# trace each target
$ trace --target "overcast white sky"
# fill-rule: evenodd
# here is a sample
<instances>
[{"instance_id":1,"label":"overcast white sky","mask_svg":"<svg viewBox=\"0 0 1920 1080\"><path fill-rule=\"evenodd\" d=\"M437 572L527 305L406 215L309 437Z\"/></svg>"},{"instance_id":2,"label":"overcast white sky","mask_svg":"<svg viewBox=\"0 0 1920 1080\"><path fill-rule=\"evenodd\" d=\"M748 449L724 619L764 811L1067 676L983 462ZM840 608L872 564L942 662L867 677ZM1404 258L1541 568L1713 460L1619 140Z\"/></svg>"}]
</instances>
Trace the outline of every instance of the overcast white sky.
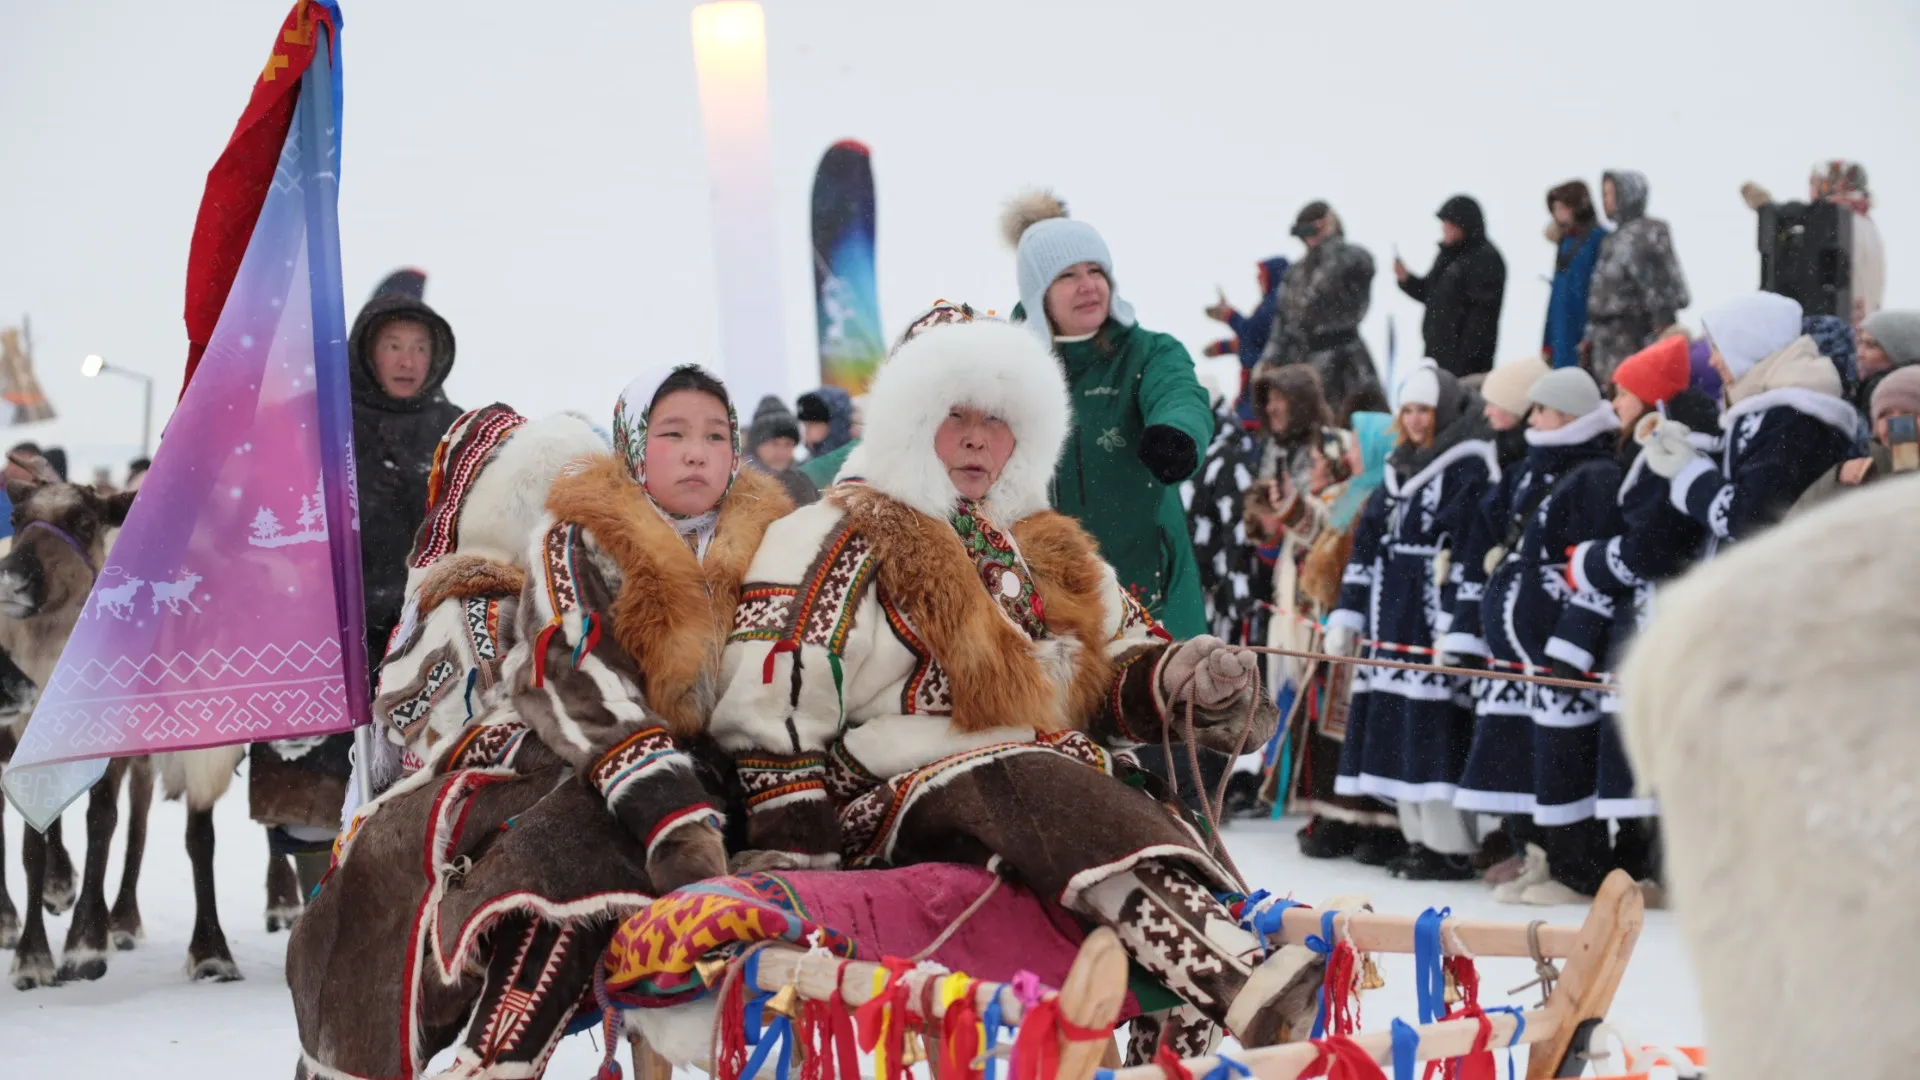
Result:
<instances>
[{"instance_id":1,"label":"overcast white sky","mask_svg":"<svg viewBox=\"0 0 1920 1080\"><path fill-rule=\"evenodd\" d=\"M1910 130L1920 94L1920 5L1908 0L1627 0L1579 6L1520 0L1300 4L1270 0L1149 2L766 0L789 393L815 381L807 209L813 165L832 140L854 136L873 146L878 191L880 300L890 334L939 296L1009 310L1014 268L994 222L1000 201L1027 183L1054 185L1111 243L1118 282L1145 322L1199 347L1216 333L1200 313L1218 282L1243 306L1253 302L1253 262L1299 248L1284 232L1303 202L1327 197L1380 264L1367 336L1382 359L1387 313L1415 348L1420 309L1399 295L1387 270L1394 244L1421 270L1438 240L1434 209L1456 191L1478 197L1510 268L1501 350L1507 358L1538 346L1552 252L1540 236L1547 187L1619 166L1650 175L1653 214L1670 220L1698 308L1757 283L1753 219L1736 192L1746 178L1797 198L1814 159L1845 155L1867 163L1889 259L1889 307L1920 307L1920 148ZM461 347L449 394L466 407L502 399L530 414L575 407L600 416L643 357L714 362L717 334L704 161L684 0L570 0L562 4L345 0L346 106L341 226L350 304L399 264L429 270L428 299L452 320ZM206 173L230 133L290 0L0 0L0 325L32 314L40 375L62 418L7 434L69 445L77 466L127 459L139 434L138 387L77 374L86 352L156 375L163 405L175 396L186 347L181 313L187 242Z\"/></svg>"}]
</instances>

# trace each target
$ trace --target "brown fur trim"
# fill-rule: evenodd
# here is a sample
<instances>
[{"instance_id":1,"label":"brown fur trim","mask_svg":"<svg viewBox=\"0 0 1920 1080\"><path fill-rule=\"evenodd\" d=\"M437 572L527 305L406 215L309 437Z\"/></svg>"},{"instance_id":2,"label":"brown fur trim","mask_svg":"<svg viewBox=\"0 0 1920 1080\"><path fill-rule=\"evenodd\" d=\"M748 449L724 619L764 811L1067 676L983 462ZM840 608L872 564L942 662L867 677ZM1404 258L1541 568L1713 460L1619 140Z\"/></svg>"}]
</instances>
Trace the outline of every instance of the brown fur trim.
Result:
<instances>
[{"instance_id":1,"label":"brown fur trim","mask_svg":"<svg viewBox=\"0 0 1920 1080\"><path fill-rule=\"evenodd\" d=\"M1014 527L1015 537L1042 597L1048 629L1080 641L1067 716L1062 716L1054 686L1033 655L1030 641L1001 611L979 583L978 573L953 528L865 487L844 484L829 495L873 547L878 580L949 675L952 692L951 726L960 733L1021 724L1045 733L1086 727L1112 679L1099 600L1100 566L1091 543L1073 522L1049 512L1034 516Z\"/></svg>"},{"instance_id":2,"label":"brown fur trim","mask_svg":"<svg viewBox=\"0 0 1920 1080\"><path fill-rule=\"evenodd\" d=\"M1297 587L1316 607L1315 614L1325 614L1337 606L1345 569L1353 543L1353 530L1336 530L1328 528L1313 544L1303 561Z\"/></svg>"},{"instance_id":3,"label":"brown fur trim","mask_svg":"<svg viewBox=\"0 0 1920 1080\"><path fill-rule=\"evenodd\" d=\"M443 601L452 598L462 599L479 596L518 596L525 587L526 573L520 567L472 554L452 552L434 561L419 587L419 611L423 614L431 611Z\"/></svg>"},{"instance_id":4,"label":"brown fur trim","mask_svg":"<svg viewBox=\"0 0 1920 1080\"><path fill-rule=\"evenodd\" d=\"M1070 722L1073 729L1084 731L1099 710L1115 677L1115 667L1107 653L1106 615L1102 596L1105 585L1105 568L1096 544L1075 519L1053 511L1039 512L1014 525L1010 531L1033 576L1044 606L1044 622L1052 634L1078 639L1082 646L1077 656L1070 698Z\"/></svg>"},{"instance_id":5,"label":"brown fur trim","mask_svg":"<svg viewBox=\"0 0 1920 1080\"><path fill-rule=\"evenodd\" d=\"M703 563L651 505L621 459L609 454L586 459L584 469L559 476L549 492L547 507L559 519L583 526L622 569L624 580L612 609L614 638L635 659L642 673L647 706L667 720L669 730L679 741L695 736L704 726L700 687L717 683L721 650L731 628L741 581L768 525L792 510L792 504L779 482L754 470L742 469L721 508L717 527Z\"/></svg>"}]
</instances>

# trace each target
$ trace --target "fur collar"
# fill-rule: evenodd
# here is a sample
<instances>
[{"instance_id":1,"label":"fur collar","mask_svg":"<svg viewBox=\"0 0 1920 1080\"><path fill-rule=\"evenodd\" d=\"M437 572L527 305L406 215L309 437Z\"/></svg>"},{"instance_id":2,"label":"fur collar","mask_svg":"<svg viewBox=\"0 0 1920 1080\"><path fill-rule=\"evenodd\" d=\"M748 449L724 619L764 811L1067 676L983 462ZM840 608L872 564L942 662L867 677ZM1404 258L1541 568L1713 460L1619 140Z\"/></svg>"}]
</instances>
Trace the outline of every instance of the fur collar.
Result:
<instances>
[{"instance_id":1,"label":"fur collar","mask_svg":"<svg viewBox=\"0 0 1920 1080\"><path fill-rule=\"evenodd\" d=\"M827 497L845 513L851 526L872 544L877 583L901 610L949 676L953 695L951 726L960 733L1024 724L1042 732L1085 728L1109 689L1113 675L1107 656L1102 589L1109 573L1091 540L1075 521L1048 510L1026 517L1009 530L1039 592L1050 637L1039 644L1028 639L985 591L975 567L951 525L863 485L841 485Z\"/></svg>"},{"instance_id":2,"label":"fur collar","mask_svg":"<svg viewBox=\"0 0 1920 1080\"><path fill-rule=\"evenodd\" d=\"M1820 353L1818 345L1811 336L1803 334L1782 348L1764 358L1727 388L1726 396L1730 404L1737 404L1749 398L1786 387L1798 387L1840 398L1844 391L1844 384L1833 361Z\"/></svg>"},{"instance_id":3,"label":"fur collar","mask_svg":"<svg viewBox=\"0 0 1920 1080\"><path fill-rule=\"evenodd\" d=\"M1608 433L1617 432L1620 427L1617 415L1609 404L1602 402L1591 410L1559 428L1549 431L1529 429L1525 437L1529 447L1565 447L1576 446Z\"/></svg>"},{"instance_id":4,"label":"fur collar","mask_svg":"<svg viewBox=\"0 0 1920 1080\"><path fill-rule=\"evenodd\" d=\"M645 705L667 719L670 731L679 739L697 734L704 725L703 692L716 686L722 646L731 628L740 585L767 526L793 509L780 483L753 470L743 470L721 505L713 539L702 562L647 499L621 457L603 452L580 462L552 484L546 505L558 520L580 525L620 568L623 578L612 608L612 633L643 673Z\"/></svg>"},{"instance_id":5,"label":"fur collar","mask_svg":"<svg viewBox=\"0 0 1920 1080\"><path fill-rule=\"evenodd\" d=\"M1730 407L1722 416L1722 429L1729 431L1740 417L1776 407L1786 407L1829 425L1851 438L1858 430L1858 413L1851 403L1833 394L1798 386L1789 386L1766 391L1744 398Z\"/></svg>"},{"instance_id":6,"label":"fur collar","mask_svg":"<svg viewBox=\"0 0 1920 1080\"><path fill-rule=\"evenodd\" d=\"M1493 443L1484 439L1470 439L1455 444L1431 460L1407 481L1399 481L1397 470L1390 464L1386 471L1384 482L1390 496L1397 498L1409 496L1440 475L1453 464L1462 460L1479 459L1485 462L1490 472L1490 479L1496 483L1500 478L1501 472Z\"/></svg>"},{"instance_id":7,"label":"fur collar","mask_svg":"<svg viewBox=\"0 0 1920 1080\"><path fill-rule=\"evenodd\" d=\"M1004 471L983 502L995 521L1020 521L1048 507L1048 488L1067 432L1070 406L1060 364L1032 334L1002 321L978 320L932 327L900 347L877 374L866 397L864 439L849 456L841 475L863 478L868 486L944 524L960 496L932 447L934 433L953 406L968 404L1006 420L1017 442Z\"/></svg>"},{"instance_id":8,"label":"fur collar","mask_svg":"<svg viewBox=\"0 0 1920 1080\"><path fill-rule=\"evenodd\" d=\"M453 552L438 558L427 568L418 588L417 609L422 616L433 610L444 600L484 596L519 595L525 586L526 573L523 567L475 554Z\"/></svg>"}]
</instances>

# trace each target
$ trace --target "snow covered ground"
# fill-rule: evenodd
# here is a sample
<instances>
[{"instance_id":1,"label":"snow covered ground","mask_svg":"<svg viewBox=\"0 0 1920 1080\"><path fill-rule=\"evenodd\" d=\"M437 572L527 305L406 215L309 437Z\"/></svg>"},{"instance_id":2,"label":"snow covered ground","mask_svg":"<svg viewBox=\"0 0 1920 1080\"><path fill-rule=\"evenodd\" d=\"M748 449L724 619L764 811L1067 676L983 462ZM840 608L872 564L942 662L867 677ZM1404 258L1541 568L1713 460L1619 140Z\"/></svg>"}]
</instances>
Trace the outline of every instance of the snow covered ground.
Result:
<instances>
[{"instance_id":1,"label":"snow covered ground","mask_svg":"<svg viewBox=\"0 0 1920 1080\"><path fill-rule=\"evenodd\" d=\"M122 1076L133 1072L147 1080L292 1076L297 1047L283 971L284 936L263 932L265 833L247 819L244 789L237 789L217 808L219 893L225 932L246 980L228 984L190 984L183 971L194 906L184 842L184 810L177 802L155 805L140 896L148 939L138 951L115 954L103 980L24 993L0 983L0 1076L12 1080ZM1230 848L1253 884L1312 902L1346 892L1367 892L1379 911L1415 913L1428 906L1451 906L1458 915L1525 920L1532 912L1494 904L1484 886L1474 883L1407 883L1350 862L1322 863L1300 858L1292 836L1296 822L1240 822L1230 828ZM1642 1042L1698 1044L1704 1036L1694 981L1670 912L1649 912L1645 929L1612 1017ZM1409 959L1389 956L1379 965L1389 985L1365 998L1363 1021L1367 1029L1382 1029L1393 1015L1411 1019L1415 1011ZM598 1066L596 1035L577 1035L565 1041L547 1075L561 1080L587 1080ZM1501 1003L1506 990L1530 979L1530 962L1482 961L1484 1004ZM18 904L23 884L18 863L20 818L7 815L8 885ZM1559 907L1540 916L1556 922L1578 923L1584 909ZM68 837L83 837L83 806L66 815ZM66 917L49 923L56 950L65 937ZM118 851L108 883L118 882ZM1533 1000L1529 990L1516 1003Z\"/></svg>"}]
</instances>

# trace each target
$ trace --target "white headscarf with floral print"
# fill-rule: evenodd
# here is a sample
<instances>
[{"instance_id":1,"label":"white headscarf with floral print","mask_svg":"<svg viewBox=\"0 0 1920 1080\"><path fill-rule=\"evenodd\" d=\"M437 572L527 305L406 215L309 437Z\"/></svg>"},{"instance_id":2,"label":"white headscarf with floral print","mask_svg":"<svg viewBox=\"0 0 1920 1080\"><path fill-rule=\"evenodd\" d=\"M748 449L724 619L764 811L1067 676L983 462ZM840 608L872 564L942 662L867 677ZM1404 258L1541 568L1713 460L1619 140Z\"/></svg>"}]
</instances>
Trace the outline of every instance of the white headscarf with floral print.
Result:
<instances>
[{"instance_id":1,"label":"white headscarf with floral print","mask_svg":"<svg viewBox=\"0 0 1920 1080\"><path fill-rule=\"evenodd\" d=\"M728 481L719 498L724 501L739 473L743 460L742 434L736 410L719 378L697 364L680 364L665 370L646 371L631 381L618 398L614 409L612 440L615 452L625 460L634 479L645 489L645 460L649 417L662 385L675 373L688 370L701 372L722 386L722 400L727 409L730 429L732 457ZM653 503L656 509L683 534L699 534L698 550L703 550L717 516L718 506L704 514L688 517L673 514Z\"/></svg>"}]
</instances>

